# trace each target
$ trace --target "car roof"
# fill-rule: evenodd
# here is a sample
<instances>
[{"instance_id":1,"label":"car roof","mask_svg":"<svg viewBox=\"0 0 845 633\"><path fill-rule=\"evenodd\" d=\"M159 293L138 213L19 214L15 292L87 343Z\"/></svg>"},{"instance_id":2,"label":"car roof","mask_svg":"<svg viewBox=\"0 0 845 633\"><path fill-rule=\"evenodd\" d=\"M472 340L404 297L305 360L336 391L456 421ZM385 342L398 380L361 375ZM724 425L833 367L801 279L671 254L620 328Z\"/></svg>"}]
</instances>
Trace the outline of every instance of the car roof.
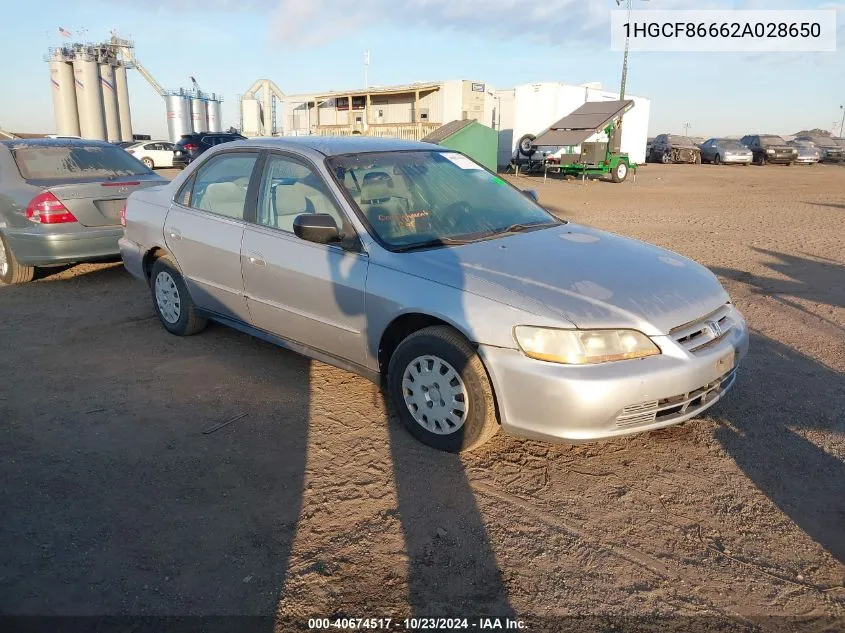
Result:
<instances>
[{"instance_id":1,"label":"car roof","mask_svg":"<svg viewBox=\"0 0 845 633\"><path fill-rule=\"evenodd\" d=\"M15 148L24 147L51 146L55 147L62 146L92 146L115 147L115 145L106 141L87 139L57 138L56 139L46 138L37 138L35 139L18 139L0 140L0 144L5 145L11 149Z\"/></svg>"},{"instance_id":2,"label":"car roof","mask_svg":"<svg viewBox=\"0 0 845 633\"><path fill-rule=\"evenodd\" d=\"M412 150L425 150L440 149L438 145L416 141L407 141L398 139L360 136L336 137L311 135L313 136L269 137L260 137L237 142L239 147L247 146L280 149L302 150L306 149L318 152L327 156L370 152Z\"/></svg>"}]
</instances>

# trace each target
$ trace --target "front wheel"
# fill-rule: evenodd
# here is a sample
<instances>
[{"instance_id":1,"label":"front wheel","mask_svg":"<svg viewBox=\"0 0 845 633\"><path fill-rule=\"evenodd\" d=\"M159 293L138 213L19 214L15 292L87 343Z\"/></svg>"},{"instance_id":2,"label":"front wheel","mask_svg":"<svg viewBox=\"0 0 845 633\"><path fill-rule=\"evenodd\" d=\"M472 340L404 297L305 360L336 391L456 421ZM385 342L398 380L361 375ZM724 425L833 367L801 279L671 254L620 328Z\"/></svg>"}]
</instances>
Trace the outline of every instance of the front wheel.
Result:
<instances>
[{"instance_id":1,"label":"front wheel","mask_svg":"<svg viewBox=\"0 0 845 633\"><path fill-rule=\"evenodd\" d=\"M206 319L198 315L196 307L189 294L184 281L180 273L169 259L162 257L155 261L153 266L150 280L155 310L162 324L170 333L181 336L188 336L198 333L206 327L207 323Z\"/></svg>"},{"instance_id":2,"label":"front wheel","mask_svg":"<svg viewBox=\"0 0 845 633\"><path fill-rule=\"evenodd\" d=\"M661 158L661 162L664 164L668 164L672 163L672 155L670 151L667 151L662 154Z\"/></svg>"},{"instance_id":3,"label":"front wheel","mask_svg":"<svg viewBox=\"0 0 845 633\"><path fill-rule=\"evenodd\" d=\"M612 181L615 183L621 183L626 179L628 171L628 167L626 163L621 160L617 165L612 172Z\"/></svg>"},{"instance_id":4,"label":"front wheel","mask_svg":"<svg viewBox=\"0 0 845 633\"><path fill-rule=\"evenodd\" d=\"M766 164L766 159L764 154L760 154L757 160L757 165L760 166L765 166Z\"/></svg>"},{"instance_id":5,"label":"front wheel","mask_svg":"<svg viewBox=\"0 0 845 633\"><path fill-rule=\"evenodd\" d=\"M453 453L469 451L483 444L498 432L499 424L496 416L492 388L485 369L475 350L459 333L447 326L432 326L414 333L401 342L393 354L388 366L387 385L389 396L402 423L413 436L430 447Z\"/></svg>"},{"instance_id":6,"label":"front wheel","mask_svg":"<svg viewBox=\"0 0 845 633\"><path fill-rule=\"evenodd\" d=\"M34 267L21 265L16 258L4 237L0 234L0 284L10 285L29 282L33 279L35 270Z\"/></svg>"},{"instance_id":7,"label":"front wheel","mask_svg":"<svg viewBox=\"0 0 845 633\"><path fill-rule=\"evenodd\" d=\"M713 161L714 165L720 165L721 163L721 158L719 154L718 153L714 155Z\"/></svg>"}]
</instances>

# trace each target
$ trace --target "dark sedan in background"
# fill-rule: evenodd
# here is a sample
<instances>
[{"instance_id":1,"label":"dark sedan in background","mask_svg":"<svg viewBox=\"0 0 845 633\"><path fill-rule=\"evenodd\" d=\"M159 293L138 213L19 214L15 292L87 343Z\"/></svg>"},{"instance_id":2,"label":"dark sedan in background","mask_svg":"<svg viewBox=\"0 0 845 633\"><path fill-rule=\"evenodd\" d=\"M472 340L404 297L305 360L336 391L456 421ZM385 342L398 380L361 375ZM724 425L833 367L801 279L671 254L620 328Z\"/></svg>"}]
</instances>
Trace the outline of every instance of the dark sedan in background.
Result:
<instances>
[{"instance_id":1,"label":"dark sedan in background","mask_svg":"<svg viewBox=\"0 0 845 633\"><path fill-rule=\"evenodd\" d=\"M647 162L655 162L667 164L672 163L688 163L701 164L701 153L699 148L693 140L685 136L669 134L660 134L654 138L649 151L646 157Z\"/></svg>"},{"instance_id":2,"label":"dark sedan in background","mask_svg":"<svg viewBox=\"0 0 845 633\"><path fill-rule=\"evenodd\" d=\"M63 264L113 257L119 254L118 239L122 236L121 213L128 195L136 190L166 183L165 179L156 175L139 161L114 144L101 141L61 139L0 140L0 284L25 283L33 278L35 267Z\"/></svg>"},{"instance_id":3,"label":"dark sedan in background","mask_svg":"<svg viewBox=\"0 0 845 633\"><path fill-rule=\"evenodd\" d=\"M743 137L740 141L753 152L753 163L761 166L769 163L773 163L791 165L797 161L798 155L798 149L788 145L782 137L776 135L760 134L751 134Z\"/></svg>"}]
</instances>

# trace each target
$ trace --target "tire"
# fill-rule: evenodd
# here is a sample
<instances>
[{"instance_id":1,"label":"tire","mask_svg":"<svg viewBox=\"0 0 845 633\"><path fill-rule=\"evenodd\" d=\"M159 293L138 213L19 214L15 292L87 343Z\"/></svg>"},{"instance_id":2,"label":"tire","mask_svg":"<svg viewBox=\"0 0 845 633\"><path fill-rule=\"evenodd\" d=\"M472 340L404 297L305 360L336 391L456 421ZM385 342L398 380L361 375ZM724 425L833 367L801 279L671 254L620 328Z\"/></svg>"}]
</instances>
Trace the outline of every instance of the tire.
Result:
<instances>
[{"instance_id":1,"label":"tire","mask_svg":"<svg viewBox=\"0 0 845 633\"><path fill-rule=\"evenodd\" d=\"M700 153L696 153L694 157L694 159L693 163L697 165L701 164L702 161Z\"/></svg>"},{"instance_id":2,"label":"tire","mask_svg":"<svg viewBox=\"0 0 845 633\"><path fill-rule=\"evenodd\" d=\"M794 162L791 162L787 163L788 168L789 167L792 167L794 164Z\"/></svg>"},{"instance_id":3,"label":"tire","mask_svg":"<svg viewBox=\"0 0 845 633\"><path fill-rule=\"evenodd\" d=\"M714 165L720 165L721 163L721 158L719 154L718 153L714 155L713 162Z\"/></svg>"},{"instance_id":4,"label":"tire","mask_svg":"<svg viewBox=\"0 0 845 633\"><path fill-rule=\"evenodd\" d=\"M470 451L484 444L498 432L499 427L491 385L483 364L474 349L459 333L447 326L433 326L415 332L402 341L395 350L388 365L387 386L389 397L399 418L408 431L417 439L432 448L452 453ZM455 415L460 410L444 408L449 395L445 390L451 390L455 402L464 402L463 415ZM429 421L426 407L434 413ZM448 384L439 382L445 377L449 380ZM418 422L415 416L427 419ZM451 420L447 420L446 415L451 415Z\"/></svg>"},{"instance_id":5,"label":"tire","mask_svg":"<svg viewBox=\"0 0 845 633\"><path fill-rule=\"evenodd\" d=\"M180 336L190 336L202 331L207 325L207 319L198 315L196 307L190 296L181 274L171 260L165 256L156 260L152 268L150 283L154 308L162 324L170 333Z\"/></svg>"},{"instance_id":6,"label":"tire","mask_svg":"<svg viewBox=\"0 0 845 633\"><path fill-rule=\"evenodd\" d=\"M535 151L532 144L536 137L531 134L526 134L520 138L517 145L518 151L521 155L528 157L534 154Z\"/></svg>"},{"instance_id":7,"label":"tire","mask_svg":"<svg viewBox=\"0 0 845 633\"><path fill-rule=\"evenodd\" d=\"M672 156L671 151L666 150L661 156L661 163L664 164L670 164L674 161L672 161Z\"/></svg>"},{"instance_id":8,"label":"tire","mask_svg":"<svg viewBox=\"0 0 845 633\"><path fill-rule=\"evenodd\" d=\"M5 238L0 234L0 284L9 285L19 284L29 282L34 278L35 267L21 265L15 257Z\"/></svg>"},{"instance_id":9,"label":"tire","mask_svg":"<svg viewBox=\"0 0 845 633\"><path fill-rule=\"evenodd\" d=\"M155 166L153 161L151 158L147 157L142 157L141 161L146 167L152 170Z\"/></svg>"},{"instance_id":10,"label":"tire","mask_svg":"<svg viewBox=\"0 0 845 633\"><path fill-rule=\"evenodd\" d=\"M761 153L757 159L755 163L759 166L765 166L766 164L766 160L765 155Z\"/></svg>"},{"instance_id":11,"label":"tire","mask_svg":"<svg viewBox=\"0 0 845 633\"><path fill-rule=\"evenodd\" d=\"M629 170L628 165L623 161L619 161L619 162L612 172L611 175L612 181L615 183L619 183L623 182L626 178Z\"/></svg>"}]
</instances>

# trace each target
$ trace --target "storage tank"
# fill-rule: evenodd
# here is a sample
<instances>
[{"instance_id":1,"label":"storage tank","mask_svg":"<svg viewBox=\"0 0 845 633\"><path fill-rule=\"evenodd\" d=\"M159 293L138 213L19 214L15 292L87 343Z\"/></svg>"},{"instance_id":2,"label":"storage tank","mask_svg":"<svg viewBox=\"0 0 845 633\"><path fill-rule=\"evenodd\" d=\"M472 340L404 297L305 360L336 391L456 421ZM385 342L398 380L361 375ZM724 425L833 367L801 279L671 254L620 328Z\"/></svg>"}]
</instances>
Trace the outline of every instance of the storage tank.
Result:
<instances>
[{"instance_id":1,"label":"storage tank","mask_svg":"<svg viewBox=\"0 0 845 633\"><path fill-rule=\"evenodd\" d=\"M218 100L211 100L207 102L208 116L208 131L213 132L222 132L221 102Z\"/></svg>"},{"instance_id":2,"label":"storage tank","mask_svg":"<svg viewBox=\"0 0 845 633\"><path fill-rule=\"evenodd\" d=\"M107 140L111 142L117 142L122 140L120 126L114 67L110 64L106 63L99 64L100 81L103 98L103 102Z\"/></svg>"},{"instance_id":3,"label":"storage tank","mask_svg":"<svg viewBox=\"0 0 845 633\"><path fill-rule=\"evenodd\" d=\"M242 128L242 135L249 137L255 137L260 135L261 125L261 107L259 101L253 98L243 98L241 103L243 123Z\"/></svg>"},{"instance_id":4,"label":"storage tank","mask_svg":"<svg viewBox=\"0 0 845 633\"><path fill-rule=\"evenodd\" d=\"M53 99L54 112L56 123L56 134L64 136L79 136L80 132L73 68L72 64L66 61L60 56L56 56L49 62Z\"/></svg>"},{"instance_id":5,"label":"storage tank","mask_svg":"<svg viewBox=\"0 0 845 633\"><path fill-rule=\"evenodd\" d=\"M133 141L133 135L126 69L122 64L114 68L115 84L118 105L118 109L120 124L120 133L122 141Z\"/></svg>"},{"instance_id":6,"label":"storage tank","mask_svg":"<svg viewBox=\"0 0 845 633\"><path fill-rule=\"evenodd\" d=\"M78 53L73 61L74 75L79 116L80 136L87 139L106 140L106 131L98 64L87 55Z\"/></svg>"},{"instance_id":7,"label":"storage tank","mask_svg":"<svg viewBox=\"0 0 845 633\"><path fill-rule=\"evenodd\" d=\"M191 118L193 130L195 132L208 132L207 106L207 101L201 98L191 98Z\"/></svg>"},{"instance_id":8,"label":"storage tank","mask_svg":"<svg viewBox=\"0 0 845 633\"><path fill-rule=\"evenodd\" d=\"M180 94L170 94L165 97L167 112L167 119L169 138L171 142L178 142L182 135L189 134L193 131L192 122L191 104L190 99Z\"/></svg>"}]
</instances>

